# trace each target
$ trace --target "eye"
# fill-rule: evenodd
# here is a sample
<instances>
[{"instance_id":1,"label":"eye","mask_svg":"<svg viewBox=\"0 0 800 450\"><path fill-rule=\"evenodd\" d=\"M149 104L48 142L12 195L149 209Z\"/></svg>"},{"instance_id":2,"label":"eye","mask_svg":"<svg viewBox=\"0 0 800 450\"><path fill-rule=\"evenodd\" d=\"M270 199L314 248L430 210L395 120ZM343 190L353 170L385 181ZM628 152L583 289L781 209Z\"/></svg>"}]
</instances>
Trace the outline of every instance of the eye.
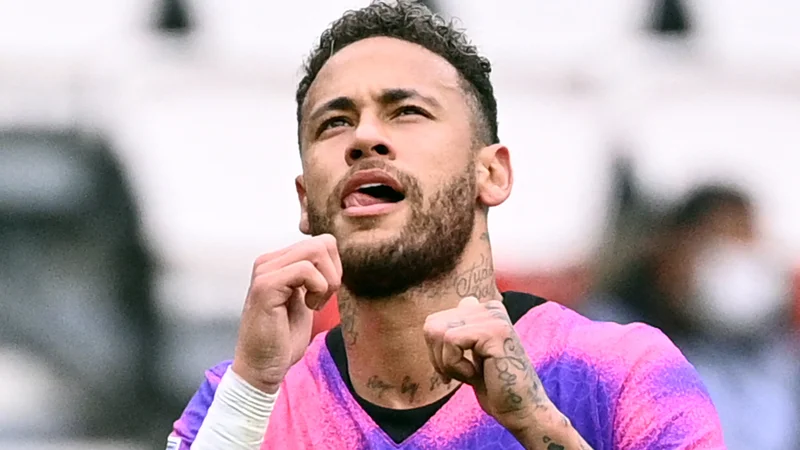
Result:
<instances>
[{"instance_id":1,"label":"eye","mask_svg":"<svg viewBox=\"0 0 800 450\"><path fill-rule=\"evenodd\" d=\"M338 128L344 126L349 126L352 124L348 118L341 116L337 116L326 120L321 124L318 130L318 135L330 129Z\"/></svg>"},{"instance_id":2,"label":"eye","mask_svg":"<svg viewBox=\"0 0 800 450\"><path fill-rule=\"evenodd\" d=\"M397 117L411 115L420 115L425 117L429 117L429 115L426 111L421 108L417 106L411 105L401 106L396 112L395 115Z\"/></svg>"}]
</instances>

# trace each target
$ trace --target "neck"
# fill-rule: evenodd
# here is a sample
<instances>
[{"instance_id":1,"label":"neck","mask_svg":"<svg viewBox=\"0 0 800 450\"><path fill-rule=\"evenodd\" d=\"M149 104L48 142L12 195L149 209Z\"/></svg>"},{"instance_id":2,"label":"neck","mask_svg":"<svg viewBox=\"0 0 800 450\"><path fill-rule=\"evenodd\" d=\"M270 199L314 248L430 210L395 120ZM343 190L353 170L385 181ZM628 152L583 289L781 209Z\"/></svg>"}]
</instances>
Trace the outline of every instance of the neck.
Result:
<instances>
[{"instance_id":1,"label":"neck","mask_svg":"<svg viewBox=\"0 0 800 450\"><path fill-rule=\"evenodd\" d=\"M456 307L462 298L473 296L483 301L500 298L495 279L489 239L484 227L477 227L455 271L438 281L415 288L395 298L372 301L355 298L343 289L338 296L342 329L345 340L350 376L357 393L366 400L381 406L396 409L407 409L422 406L436 401L458 387L457 381L445 385L433 369L422 331L423 325L429 314Z\"/></svg>"}]
</instances>

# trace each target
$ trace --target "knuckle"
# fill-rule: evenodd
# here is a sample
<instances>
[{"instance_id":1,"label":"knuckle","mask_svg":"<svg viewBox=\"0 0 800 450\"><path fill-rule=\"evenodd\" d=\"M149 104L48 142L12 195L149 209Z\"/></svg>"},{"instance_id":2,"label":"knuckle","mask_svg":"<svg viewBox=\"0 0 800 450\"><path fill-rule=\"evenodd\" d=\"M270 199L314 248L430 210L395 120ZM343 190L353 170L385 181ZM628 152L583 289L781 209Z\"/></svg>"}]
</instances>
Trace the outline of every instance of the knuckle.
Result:
<instances>
[{"instance_id":1,"label":"knuckle","mask_svg":"<svg viewBox=\"0 0 800 450\"><path fill-rule=\"evenodd\" d=\"M250 289L250 296L254 296L259 297L268 290L271 286L270 282L269 277L265 276L259 276L254 278L251 284Z\"/></svg>"},{"instance_id":2,"label":"knuckle","mask_svg":"<svg viewBox=\"0 0 800 450\"><path fill-rule=\"evenodd\" d=\"M307 260L302 260L297 262L297 265L298 269L305 273L307 275L314 271L315 270L315 266L311 261Z\"/></svg>"},{"instance_id":3,"label":"knuckle","mask_svg":"<svg viewBox=\"0 0 800 450\"><path fill-rule=\"evenodd\" d=\"M505 307L502 301L496 300L491 300L485 303L487 309L498 310L500 310L505 311Z\"/></svg>"},{"instance_id":4,"label":"knuckle","mask_svg":"<svg viewBox=\"0 0 800 450\"><path fill-rule=\"evenodd\" d=\"M315 255L322 255L327 254L328 250L328 246L324 239L314 239L310 244Z\"/></svg>"},{"instance_id":5,"label":"knuckle","mask_svg":"<svg viewBox=\"0 0 800 450\"><path fill-rule=\"evenodd\" d=\"M336 238L331 234L323 234L318 237L321 244L327 248L331 246L335 246L336 244Z\"/></svg>"},{"instance_id":6,"label":"knuckle","mask_svg":"<svg viewBox=\"0 0 800 450\"><path fill-rule=\"evenodd\" d=\"M270 260L271 254L265 254L259 256L254 260L253 267L253 271L256 272L260 266L264 264Z\"/></svg>"}]
</instances>

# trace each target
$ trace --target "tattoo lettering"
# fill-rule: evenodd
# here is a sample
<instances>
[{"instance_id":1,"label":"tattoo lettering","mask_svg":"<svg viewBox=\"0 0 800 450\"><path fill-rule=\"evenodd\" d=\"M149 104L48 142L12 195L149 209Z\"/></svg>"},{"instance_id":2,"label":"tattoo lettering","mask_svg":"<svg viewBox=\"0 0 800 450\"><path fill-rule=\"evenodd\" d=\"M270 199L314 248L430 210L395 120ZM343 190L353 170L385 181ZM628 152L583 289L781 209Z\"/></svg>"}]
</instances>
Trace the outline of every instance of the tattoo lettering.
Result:
<instances>
[{"instance_id":1,"label":"tattoo lettering","mask_svg":"<svg viewBox=\"0 0 800 450\"><path fill-rule=\"evenodd\" d=\"M357 331L355 329L355 306L352 299L339 299L339 306L340 320L342 332L345 342L346 347L351 347L356 344L358 335Z\"/></svg>"},{"instance_id":2,"label":"tattoo lettering","mask_svg":"<svg viewBox=\"0 0 800 450\"><path fill-rule=\"evenodd\" d=\"M541 385L541 381L529 363L524 349L516 338L508 338L503 342L504 356L494 359L495 368L498 372L497 378L502 382L502 391L504 395L505 410L500 413L518 412L524 409L524 399L521 393L523 392L536 409L544 409L548 407L547 398Z\"/></svg>"},{"instance_id":3,"label":"tattoo lettering","mask_svg":"<svg viewBox=\"0 0 800 450\"><path fill-rule=\"evenodd\" d=\"M394 388L394 386L387 383L381 380L377 376L373 376L368 379L367 386L369 389L378 390L378 398L382 398L383 394L388 390Z\"/></svg>"},{"instance_id":4,"label":"tattoo lettering","mask_svg":"<svg viewBox=\"0 0 800 450\"><path fill-rule=\"evenodd\" d=\"M403 380L401 386L401 394L404 394L408 393L410 398L410 403L414 403L415 398L420 384L411 382L410 376L406 376Z\"/></svg>"},{"instance_id":5,"label":"tattoo lettering","mask_svg":"<svg viewBox=\"0 0 800 450\"><path fill-rule=\"evenodd\" d=\"M537 409L542 409L547 407L547 399L542 386L541 380L527 361L527 356L524 349L517 339L507 338L504 342L504 348L505 354L517 358L524 367L524 380L528 381L527 394L529 399ZM564 417L565 420L569 421Z\"/></svg>"},{"instance_id":6,"label":"tattoo lettering","mask_svg":"<svg viewBox=\"0 0 800 450\"><path fill-rule=\"evenodd\" d=\"M482 253L480 261L475 263L468 269L460 273L456 276L455 285L456 292L459 297L465 297L472 296L480 299L489 298L493 293L492 277L494 273L491 258Z\"/></svg>"},{"instance_id":7,"label":"tattoo lettering","mask_svg":"<svg viewBox=\"0 0 800 450\"><path fill-rule=\"evenodd\" d=\"M447 327L448 329L457 328L463 326L467 325L466 324L464 320L456 320L447 323Z\"/></svg>"},{"instance_id":8,"label":"tattoo lettering","mask_svg":"<svg viewBox=\"0 0 800 450\"><path fill-rule=\"evenodd\" d=\"M494 360L495 367L498 372L498 378L502 383L502 391L505 397L504 401L506 408L502 413L520 411L523 406L523 398L517 393L518 373L524 373L526 379L528 376L528 365L523 357L520 357L518 347L513 338L507 338L504 343L505 356L496 358Z\"/></svg>"},{"instance_id":9,"label":"tattoo lettering","mask_svg":"<svg viewBox=\"0 0 800 450\"><path fill-rule=\"evenodd\" d=\"M552 441L552 439L547 436L544 436L543 441L546 445L548 443L547 450L563 450L566 448L565 447L559 444Z\"/></svg>"},{"instance_id":10,"label":"tattoo lettering","mask_svg":"<svg viewBox=\"0 0 800 450\"><path fill-rule=\"evenodd\" d=\"M429 391L433 391L440 387L449 388L452 382L452 379L449 383L444 383L440 375L438 374L433 374L430 379L430 386Z\"/></svg>"},{"instance_id":11,"label":"tattoo lettering","mask_svg":"<svg viewBox=\"0 0 800 450\"><path fill-rule=\"evenodd\" d=\"M511 322L507 312L504 307L498 307L491 303L484 304L485 309L489 311L489 314L493 317L504 321L510 324Z\"/></svg>"}]
</instances>

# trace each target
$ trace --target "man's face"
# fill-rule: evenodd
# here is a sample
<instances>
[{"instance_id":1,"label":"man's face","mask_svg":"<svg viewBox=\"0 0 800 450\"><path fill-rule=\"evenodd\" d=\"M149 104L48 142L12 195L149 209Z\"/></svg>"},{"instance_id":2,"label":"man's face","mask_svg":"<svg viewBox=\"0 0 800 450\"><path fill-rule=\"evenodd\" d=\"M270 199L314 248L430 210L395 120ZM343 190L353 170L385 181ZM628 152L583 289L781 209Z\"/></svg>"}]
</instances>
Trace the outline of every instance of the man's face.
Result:
<instances>
[{"instance_id":1,"label":"man's face","mask_svg":"<svg viewBox=\"0 0 800 450\"><path fill-rule=\"evenodd\" d=\"M298 191L304 212L301 229L310 234L332 233L337 238L344 271L343 284L355 295L367 298L388 297L441 277L454 269L473 232L477 203L473 141L473 112L455 69L442 58L417 45L391 38L379 37L357 42L341 50L326 63L310 89L303 110L301 141L304 174L298 180Z\"/></svg>"}]
</instances>

